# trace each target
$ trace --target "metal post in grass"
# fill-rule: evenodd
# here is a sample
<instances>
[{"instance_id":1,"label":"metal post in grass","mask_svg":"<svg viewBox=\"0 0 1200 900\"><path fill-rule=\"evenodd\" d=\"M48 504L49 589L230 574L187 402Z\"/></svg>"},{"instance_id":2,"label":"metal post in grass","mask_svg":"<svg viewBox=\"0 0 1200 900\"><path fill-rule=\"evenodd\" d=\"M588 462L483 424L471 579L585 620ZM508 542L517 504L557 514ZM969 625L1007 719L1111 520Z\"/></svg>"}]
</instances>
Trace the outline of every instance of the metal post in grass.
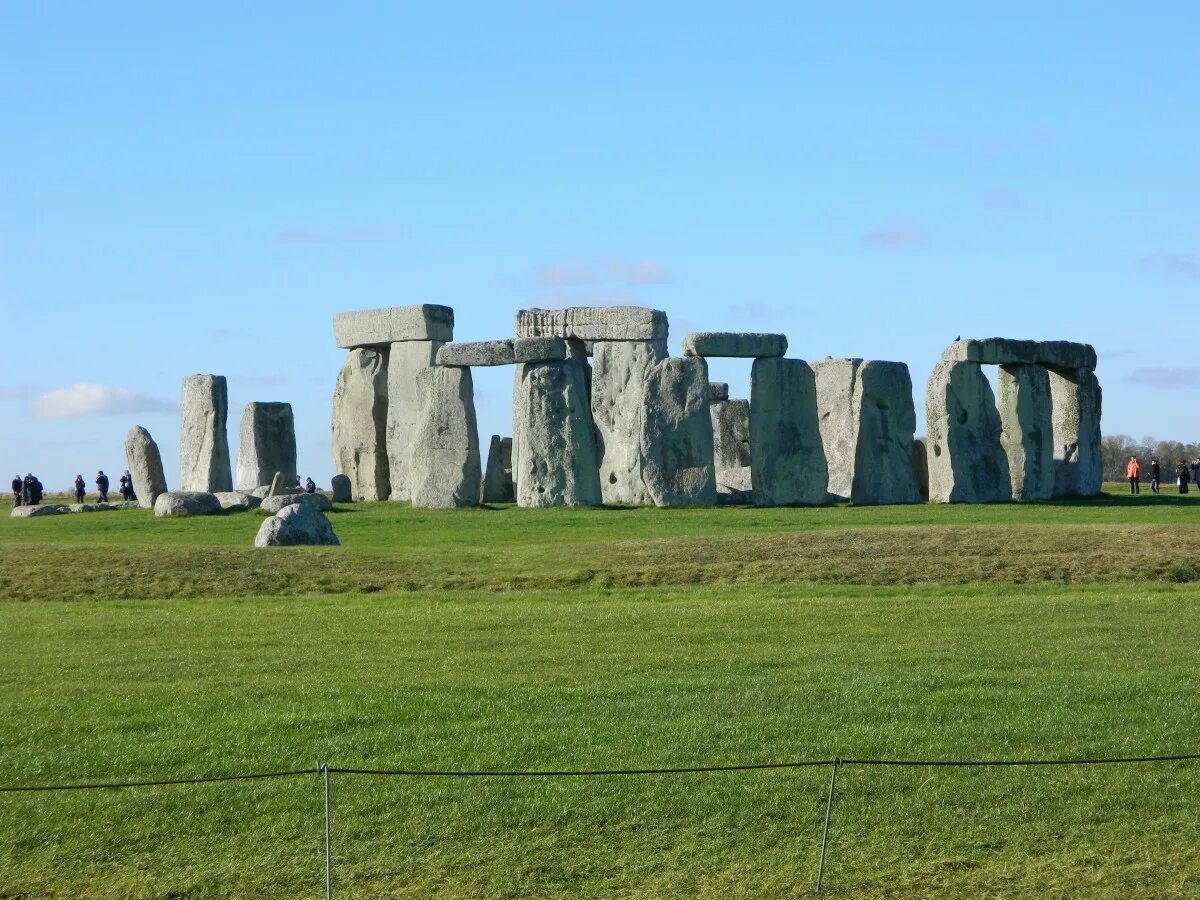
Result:
<instances>
[{"instance_id":1,"label":"metal post in grass","mask_svg":"<svg viewBox=\"0 0 1200 900\"><path fill-rule=\"evenodd\" d=\"M841 764L840 758L835 756L832 761L831 776L828 794L827 805L824 822L818 869L814 894L821 894L823 875L831 823L831 819L836 783L837 771Z\"/></svg>"},{"instance_id":2,"label":"metal post in grass","mask_svg":"<svg viewBox=\"0 0 1200 900\"><path fill-rule=\"evenodd\" d=\"M326 900L332 900L332 867L331 844L331 818L330 795L330 775L327 763L321 763L318 768L323 777L324 801L324 838L325 860L325 888Z\"/></svg>"}]
</instances>

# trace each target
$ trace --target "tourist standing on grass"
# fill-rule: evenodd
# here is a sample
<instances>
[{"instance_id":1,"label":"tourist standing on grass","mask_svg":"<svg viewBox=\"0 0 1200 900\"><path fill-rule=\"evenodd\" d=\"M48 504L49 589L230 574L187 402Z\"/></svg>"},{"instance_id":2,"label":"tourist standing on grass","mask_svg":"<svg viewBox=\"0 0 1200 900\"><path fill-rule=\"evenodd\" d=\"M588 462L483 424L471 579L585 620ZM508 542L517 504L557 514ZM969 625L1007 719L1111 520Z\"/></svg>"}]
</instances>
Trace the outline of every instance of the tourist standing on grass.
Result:
<instances>
[{"instance_id":1,"label":"tourist standing on grass","mask_svg":"<svg viewBox=\"0 0 1200 900\"><path fill-rule=\"evenodd\" d=\"M1191 460L1189 467L1190 480L1192 484L1197 484L1200 477L1200 458Z\"/></svg>"},{"instance_id":2,"label":"tourist standing on grass","mask_svg":"<svg viewBox=\"0 0 1200 900\"><path fill-rule=\"evenodd\" d=\"M96 479L96 484L100 503L107 502L110 482L108 476L100 469Z\"/></svg>"},{"instance_id":3,"label":"tourist standing on grass","mask_svg":"<svg viewBox=\"0 0 1200 900\"><path fill-rule=\"evenodd\" d=\"M1136 494L1140 493L1140 464L1136 457L1131 455L1127 463L1126 470L1126 476L1128 480L1131 494Z\"/></svg>"},{"instance_id":4,"label":"tourist standing on grass","mask_svg":"<svg viewBox=\"0 0 1200 900\"><path fill-rule=\"evenodd\" d=\"M120 479L120 492L123 498L127 502L132 501L135 497L135 493L133 487L131 474L127 468Z\"/></svg>"},{"instance_id":5,"label":"tourist standing on grass","mask_svg":"<svg viewBox=\"0 0 1200 900\"><path fill-rule=\"evenodd\" d=\"M23 479L18 475L13 478L11 486L14 498L14 506L22 506Z\"/></svg>"},{"instance_id":6,"label":"tourist standing on grass","mask_svg":"<svg viewBox=\"0 0 1200 900\"><path fill-rule=\"evenodd\" d=\"M1187 464L1181 459L1176 466L1176 475L1178 490L1179 494L1184 494L1188 493L1188 488L1190 477Z\"/></svg>"},{"instance_id":7,"label":"tourist standing on grass","mask_svg":"<svg viewBox=\"0 0 1200 900\"><path fill-rule=\"evenodd\" d=\"M1153 494L1159 494L1160 478L1160 465L1157 459L1152 457L1149 467L1150 481L1150 486Z\"/></svg>"},{"instance_id":8,"label":"tourist standing on grass","mask_svg":"<svg viewBox=\"0 0 1200 900\"><path fill-rule=\"evenodd\" d=\"M77 503L83 503L85 498L85 483L81 474L77 474L74 481L75 497Z\"/></svg>"},{"instance_id":9,"label":"tourist standing on grass","mask_svg":"<svg viewBox=\"0 0 1200 900\"><path fill-rule=\"evenodd\" d=\"M37 505L41 502L43 490L41 482L31 473L27 473L23 481L22 486L23 501L24 505Z\"/></svg>"}]
</instances>

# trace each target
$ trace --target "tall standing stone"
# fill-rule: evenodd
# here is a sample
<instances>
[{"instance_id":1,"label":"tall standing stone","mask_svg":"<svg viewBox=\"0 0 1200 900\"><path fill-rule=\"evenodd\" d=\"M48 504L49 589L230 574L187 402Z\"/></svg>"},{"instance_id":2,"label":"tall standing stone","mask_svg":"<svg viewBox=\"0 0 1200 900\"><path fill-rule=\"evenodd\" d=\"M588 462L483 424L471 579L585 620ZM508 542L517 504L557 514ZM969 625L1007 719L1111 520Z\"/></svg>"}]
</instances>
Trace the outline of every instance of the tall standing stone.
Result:
<instances>
[{"instance_id":1,"label":"tall standing stone","mask_svg":"<svg viewBox=\"0 0 1200 900\"><path fill-rule=\"evenodd\" d=\"M479 502L482 478L471 372L469 368L445 367L428 367L417 372L415 380L419 399L416 424L411 435L411 450L407 461L410 499L415 508L447 508L476 506Z\"/></svg>"},{"instance_id":2,"label":"tall standing stone","mask_svg":"<svg viewBox=\"0 0 1200 900\"><path fill-rule=\"evenodd\" d=\"M718 503L751 503L753 499L750 442L750 401L739 399L729 400L727 386L717 395L724 395L724 399L712 400L713 390L710 382L710 414L714 437L714 463Z\"/></svg>"},{"instance_id":3,"label":"tall standing stone","mask_svg":"<svg viewBox=\"0 0 1200 900\"><path fill-rule=\"evenodd\" d=\"M760 506L817 505L826 502L828 471L818 421L815 378L811 367L804 360L777 358L756 358L751 371L751 403L750 426L751 472L755 504Z\"/></svg>"},{"instance_id":4,"label":"tall standing stone","mask_svg":"<svg viewBox=\"0 0 1200 900\"><path fill-rule=\"evenodd\" d=\"M372 501L388 499L390 494L389 464L386 441L388 398L388 353L386 349L359 348L350 350L337 378L333 401L332 430L332 455L335 469L350 478L352 498Z\"/></svg>"},{"instance_id":5,"label":"tall standing stone","mask_svg":"<svg viewBox=\"0 0 1200 900\"><path fill-rule=\"evenodd\" d=\"M262 484L275 472L282 472L290 485L294 483L297 475L297 451L293 411L291 405L285 402L251 402L245 405L240 426L235 485L237 490L252 490Z\"/></svg>"},{"instance_id":6,"label":"tall standing stone","mask_svg":"<svg viewBox=\"0 0 1200 900\"><path fill-rule=\"evenodd\" d=\"M1094 373L1089 367L1070 370L1050 370L1049 376L1052 400L1055 480L1054 497L1093 496L1100 493L1102 484L1101 431L1102 391Z\"/></svg>"},{"instance_id":7,"label":"tall standing stone","mask_svg":"<svg viewBox=\"0 0 1200 900\"><path fill-rule=\"evenodd\" d=\"M132 478L135 493L141 507L153 509L156 497L168 491L159 449L148 431L140 426L134 426L127 434L125 440L125 452L126 464Z\"/></svg>"},{"instance_id":8,"label":"tall standing stone","mask_svg":"<svg viewBox=\"0 0 1200 900\"><path fill-rule=\"evenodd\" d=\"M515 492L512 471L512 439L492 434L483 482L482 499L484 503L510 503L515 501Z\"/></svg>"},{"instance_id":9,"label":"tall standing stone","mask_svg":"<svg viewBox=\"0 0 1200 900\"><path fill-rule=\"evenodd\" d=\"M194 375L183 378L180 413L181 425L180 450L180 492L211 492L232 490L232 474L226 429L228 405L226 378L218 375Z\"/></svg>"},{"instance_id":10,"label":"tall standing stone","mask_svg":"<svg viewBox=\"0 0 1200 900\"><path fill-rule=\"evenodd\" d=\"M1049 373L1043 366L1017 364L999 366L997 384L997 401L1001 424L1001 444L1007 456L1013 500L1041 500L1053 497L1055 479L1052 410Z\"/></svg>"},{"instance_id":11,"label":"tall standing stone","mask_svg":"<svg viewBox=\"0 0 1200 900\"><path fill-rule=\"evenodd\" d=\"M682 506L710 506L716 503L716 489L712 423L709 411L708 363L701 357L665 358L648 369L645 378L645 407L642 423L640 443L643 482L650 499L659 507Z\"/></svg>"},{"instance_id":12,"label":"tall standing stone","mask_svg":"<svg viewBox=\"0 0 1200 900\"><path fill-rule=\"evenodd\" d=\"M595 434L592 425L584 373L577 360L518 366L518 384L514 396L514 473L518 506L525 507L598 506L602 501L596 457Z\"/></svg>"},{"instance_id":13,"label":"tall standing stone","mask_svg":"<svg viewBox=\"0 0 1200 900\"><path fill-rule=\"evenodd\" d=\"M391 343L387 369L387 414L386 437L392 500L411 499L409 472L409 462L413 438L424 399L420 385L433 383L419 380L421 373L435 366L437 352L444 342L435 340L423 341L411 340Z\"/></svg>"},{"instance_id":14,"label":"tall standing stone","mask_svg":"<svg viewBox=\"0 0 1200 900\"><path fill-rule=\"evenodd\" d=\"M992 389L979 364L971 362L943 362L936 364L928 382L926 398L927 433L927 455L930 499L935 502L997 502L1011 500L1012 493L1007 458L1000 443L1001 425Z\"/></svg>"},{"instance_id":15,"label":"tall standing stone","mask_svg":"<svg viewBox=\"0 0 1200 900\"><path fill-rule=\"evenodd\" d=\"M812 363L812 369L814 374L820 432L828 470L828 483L827 492L833 500L849 500L852 492L857 452L857 431L854 413L854 396L861 359L839 359L829 358Z\"/></svg>"},{"instance_id":16,"label":"tall standing stone","mask_svg":"<svg viewBox=\"0 0 1200 900\"><path fill-rule=\"evenodd\" d=\"M649 504L653 501L642 480L641 438L642 418L646 402L646 376L650 369L667 356L666 341L598 341L593 344L593 363L591 371L591 413L595 425L601 489L605 503Z\"/></svg>"}]
</instances>

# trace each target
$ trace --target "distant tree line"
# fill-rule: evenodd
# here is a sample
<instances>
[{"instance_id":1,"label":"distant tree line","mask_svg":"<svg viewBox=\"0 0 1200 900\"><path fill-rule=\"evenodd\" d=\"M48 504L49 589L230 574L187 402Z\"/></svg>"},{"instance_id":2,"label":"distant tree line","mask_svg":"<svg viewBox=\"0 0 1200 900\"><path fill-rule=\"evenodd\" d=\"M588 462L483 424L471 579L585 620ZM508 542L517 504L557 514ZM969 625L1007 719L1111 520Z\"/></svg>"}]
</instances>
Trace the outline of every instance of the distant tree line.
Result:
<instances>
[{"instance_id":1,"label":"distant tree line","mask_svg":"<svg viewBox=\"0 0 1200 900\"><path fill-rule=\"evenodd\" d=\"M1104 480L1110 482L1125 481L1125 465L1131 455L1136 456L1144 468L1151 458L1157 458L1162 467L1164 481L1173 476L1174 467L1181 460L1188 462L1200 456L1200 443L1186 443L1170 440L1160 440L1150 437L1144 437L1139 441L1128 435L1103 436L1101 446ZM1143 480L1147 476L1143 470Z\"/></svg>"}]
</instances>

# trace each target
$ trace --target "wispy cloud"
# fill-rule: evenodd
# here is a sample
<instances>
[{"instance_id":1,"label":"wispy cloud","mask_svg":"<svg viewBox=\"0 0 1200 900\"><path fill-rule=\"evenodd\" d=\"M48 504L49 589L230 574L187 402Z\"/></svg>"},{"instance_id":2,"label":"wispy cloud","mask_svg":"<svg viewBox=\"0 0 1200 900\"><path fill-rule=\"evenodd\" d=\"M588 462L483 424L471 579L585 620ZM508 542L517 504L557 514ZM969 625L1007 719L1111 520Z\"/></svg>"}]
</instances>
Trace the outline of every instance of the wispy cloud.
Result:
<instances>
[{"instance_id":1,"label":"wispy cloud","mask_svg":"<svg viewBox=\"0 0 1200 900\"><path fill-rule=\"evenodd\" d=\"M298 244L325 243L364 243L390 241L400 237L400 229L392 225L373 225L367 226L315 227L299 227L282 229L275 234L274 239L277 243Z\"/></svg>"},{"instance_id":2,"label":"wispy cloud","mask_svg":"<svg viewBox=\"0 0 1200 900\"><path fill-rule=\"evenodd\" d=\"M879 248L908 249L923 246L929 242L929 234L913 222L901 221L871 229L860 237L860 244L866 248Z\"/></svg>"},{"instance_id":3,"label":"wispy cloud","mask_svg":"<svg viewBox=\"0 0 1200 900\"><path fill-rule=\"evenodd\" d=\"M82 382L41 394L30 401L27 407L27 414L35 418L49 419L78 418L144 412L170 412L177 408L176 404L127 389L91 383Z\"/></svg>"},{"instance_id":4,"label":"wispy cloud","mask_svg":"<svg viewBox=\"0 0 1200 900\"><path fill-rule=\"evenodd\" d=\"M1180 389L1200 386L1200 367L1143 367L1135 369L1126 380L1133 383L1161 389Z\"/></svg>"},{"instance_id":5,"label":"wispy cloud","mask_svg":"<svg viewBox=\"0 0 1200 900\"><path fill-rule=\"evenodd\" d=\"M530 274L531 281L539 287L559 289L564 288L608 284L634 286L660 284L670 280L670 275L660 263L651 259L628 261L618 258L609 257L550 263L536 267Z\"/></svg>"},{"instance_id":6,"label":"wispy cloud","mask_svg":"<svg viewBox=\"0 0 1200 900\"><path fill-rule=\"evenodd\" d=\"M1145 256L1139 260L1139 265L1144 269L1172 276L1186 278L1200 278L1200 255L1183 253L1160 252Z\"/></svg>"}]
</instances>

